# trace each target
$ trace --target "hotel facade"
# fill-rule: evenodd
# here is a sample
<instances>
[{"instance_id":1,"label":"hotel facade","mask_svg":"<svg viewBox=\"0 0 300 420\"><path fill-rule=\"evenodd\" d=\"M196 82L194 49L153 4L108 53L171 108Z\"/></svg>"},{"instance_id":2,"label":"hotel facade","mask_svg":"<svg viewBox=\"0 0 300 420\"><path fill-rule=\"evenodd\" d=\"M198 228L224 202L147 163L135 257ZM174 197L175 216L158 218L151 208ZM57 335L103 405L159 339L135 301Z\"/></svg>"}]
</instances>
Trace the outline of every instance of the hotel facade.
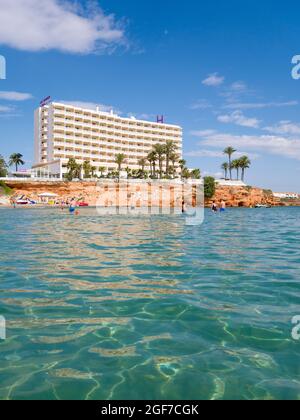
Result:
<instances>
[{"instance_id":1,"label":"hotel facade","mask_svg":"<svg viewBox=\"0 0 300 420\"><path fill-rule=\"evenodd\" d=\"M67 172L67 164L71 157L81 164L88 160L92 166L96 168L95 174L99 176L102 171L106 173L118 169L115 160L117 154L124 154L126 158L123 168L139 169L138 161L142 158L146 158L156 143L164 144L169 140L173 141L177 147L176 153L182 158L182 127L175 125L165 124L161 122L152 122L130 118L124 118L114 114L100 111L98 107L95 111L57 102L53 102L47 105L41 106L35 111L35 153L33 169L38 177L58 178L62 179Z\"/></svg>"}]
</instances>

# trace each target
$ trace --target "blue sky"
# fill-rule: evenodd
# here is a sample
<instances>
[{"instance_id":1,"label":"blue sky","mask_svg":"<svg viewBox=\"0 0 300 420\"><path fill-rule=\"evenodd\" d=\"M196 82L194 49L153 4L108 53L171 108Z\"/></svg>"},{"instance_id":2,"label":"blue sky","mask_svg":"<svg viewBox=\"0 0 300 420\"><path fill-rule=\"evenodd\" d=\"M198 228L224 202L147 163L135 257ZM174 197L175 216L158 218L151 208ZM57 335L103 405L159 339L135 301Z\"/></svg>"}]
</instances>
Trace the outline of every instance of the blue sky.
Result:
<instances>
[{"instance_id":1,"label":"blue sky","mask_svg":"<svg viewBox=\"0 0 300 420\"><path fill-rule=\"evenodd\" d=\"M52 0L0 0L0 55L5 56L7 63L7 80L0 80L0 153L7 157L13 152L22 152L29 167L33 159L33 112L41 99L49 95L56 100L102 104L104 110L113 107L121 113L154 120L157 114L164 114L167 122L183 125L184 131L184 151L190 167L198 167L206 174L218 174L225 157L221 154L225 146L232 145L241 153L250 155L253 164L246 178L250 184L277 190L300 191L300 82L291 77L292 57L300 52L300 5L297 1L276 2L269 0L260 1L234 0L209 2L190 0L183 2L167 0L162 1L110 0L76 2Z\"/></svg>"}]
</instances>

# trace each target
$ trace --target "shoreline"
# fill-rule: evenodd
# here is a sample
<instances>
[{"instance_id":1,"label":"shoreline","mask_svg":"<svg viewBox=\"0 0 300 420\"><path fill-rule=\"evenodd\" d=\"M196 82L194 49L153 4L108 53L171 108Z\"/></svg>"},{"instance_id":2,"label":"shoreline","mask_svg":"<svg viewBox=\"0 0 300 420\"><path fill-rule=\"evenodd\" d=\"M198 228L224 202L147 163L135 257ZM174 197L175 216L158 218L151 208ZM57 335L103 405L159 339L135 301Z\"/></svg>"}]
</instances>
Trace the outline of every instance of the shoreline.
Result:
<instances>
[{"instance_id":1,"label":"shoreline","mask_svg":"<svg viewBox=\"0 0 300 420\"><path fill-rule=\"evenodd\" d=\"M120 183L110 180L71 182L34 182L27 181L26 183L16 180L5 183L12 191L11 195L0 195L0 207L12 207L12 200L23 199L36 202L35 206L39 208L48 207L60 207L62 203L67 207L72 202L88 204L90 208L98 206L105 207L146 207L179 208L184 204L203 207L203 193L201 193L201 181L181 182L177 180L168 182L164 181L153 182L148 180L136 182L136 180L121 180ZM275 207L300 207L300 201L294 202L285 202L273 196L272 191L250 186L226 186L216 185L215 193L213 197L205 199L204 207L210 208L214 200L218 205L224 200L227 208L250 208L260 205ZM46 193L53 194L53 198L41 199L41 195ZM18 205L17 208L32 208L32 205ZM51 206L47 205L47 201Z\"/></svg>"},{"instance_id":2,"label":"shoreline","mask_svg":"<svg viewBox=\"0 0 300 420\"><path fill-rule=\"evenodd\" d=\"M36 204L38 205L18 205L15 207L11 205L0 205L0 209L7 210L7 209L16 210L53 210L68 211L70 207L65 207L61 208L60 206L46 205L42 205ZM227 207L226 210L265 210L276 209L295 208L299 208L300 205L275 205L277 206L272 206L268 208L244 207L236 207L238 206L231 207ZM108 207L100 206L102 207L92 206L84 206L86 207L74 206L78 210L94 210L98 208L105 209L109 210L111 208L115 208L115 206ZM130 209L130 206L119 206L120 209ZM160 207L153 207L153 208L165 210L168 207ZM204 209L211 210L210 206L206 205L205 204ZM179 209L181 207L175 207L174 210ZM138 207L134 209L139 209Z\"/></svg>"}]
</instances>

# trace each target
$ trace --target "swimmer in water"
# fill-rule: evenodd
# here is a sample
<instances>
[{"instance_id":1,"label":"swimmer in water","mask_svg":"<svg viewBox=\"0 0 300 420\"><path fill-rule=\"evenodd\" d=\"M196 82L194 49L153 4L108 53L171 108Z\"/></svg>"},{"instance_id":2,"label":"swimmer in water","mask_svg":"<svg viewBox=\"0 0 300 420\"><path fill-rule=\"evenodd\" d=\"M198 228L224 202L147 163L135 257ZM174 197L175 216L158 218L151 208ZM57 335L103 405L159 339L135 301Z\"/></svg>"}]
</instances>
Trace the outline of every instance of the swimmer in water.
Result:
<instances>
[{"instance_id":1,"label":"swimmer in water","mask_svg":"<svg viewBox=\"0 0 300 420\"><path fill-rule=\"evenodd\" d=\"M226 204L224 200L222 200L220 204L220 212L225 212L226 210Z\"/></svg>"},{"instance_id":2,"label":"swimmer in water","mask_svg":"<svg viewBox=\"0 0 300 420\"><path fill-rule=\"evenodd\" d=\"M218 212L218 208L215 201L214 201L211 207L211 209L213 213L217 213Z\"/></svg>"},{"instance_id":3,"label":"swimmer in water","mask_svg":"<svg viewBox=\"0 0 300 420\"><path fill-rule=\"evenodd\" d=\"M76 209L76 204L74 200L72 200L69 208L69 211L71 214L75 213Z\"/></svg>"}]
</instances>

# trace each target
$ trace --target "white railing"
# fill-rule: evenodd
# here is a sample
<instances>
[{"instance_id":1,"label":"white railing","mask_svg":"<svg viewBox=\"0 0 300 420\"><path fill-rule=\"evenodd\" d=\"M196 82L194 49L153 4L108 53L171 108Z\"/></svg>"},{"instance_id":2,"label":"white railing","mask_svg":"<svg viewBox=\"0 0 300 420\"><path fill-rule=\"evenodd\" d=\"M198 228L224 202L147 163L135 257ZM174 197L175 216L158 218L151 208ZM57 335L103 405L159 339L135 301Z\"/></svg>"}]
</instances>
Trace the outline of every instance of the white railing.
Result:
<instances>
[{"instance_id":1,"label":"white railing","mask_svg":"<svg viewBox=\"0 0 300 420\"><path fill-rule=\"evenodd\" d=\"M63 180L60 178L46 178L40 177L42 178L30 177L23 178L21 177L15 177L3 178L4 177L0 178L0 181L9 182L50 182L58 182Z\"/></svg>"}]
</instances>

